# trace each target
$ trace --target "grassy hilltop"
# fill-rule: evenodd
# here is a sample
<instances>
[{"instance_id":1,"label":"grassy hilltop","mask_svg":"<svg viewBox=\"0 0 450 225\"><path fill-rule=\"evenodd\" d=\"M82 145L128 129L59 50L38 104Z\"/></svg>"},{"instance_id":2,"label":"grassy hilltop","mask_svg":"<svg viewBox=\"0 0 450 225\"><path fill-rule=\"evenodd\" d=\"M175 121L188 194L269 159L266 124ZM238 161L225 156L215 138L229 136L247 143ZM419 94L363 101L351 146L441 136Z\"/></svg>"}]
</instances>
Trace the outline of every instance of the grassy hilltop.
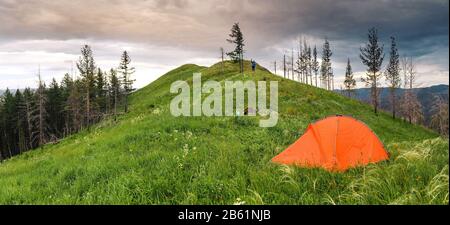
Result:
<instances>
[{"instance_id":1,"label":"grassy hilltop","mask_svg":"<svg viewBox=\"0 0 450 225\"><path fill-rule=\"evenodd\" d=\"M239 74L237 65L226 61L223 73L220 63L207 68L194 65L184 65L166 74L131 96L130 113L120 116L116 122L109 119L53 145L47 145L0 163L0 204L448 204L449 186L449 169L448 140L424 128L393 119L387 114L374 115L370 106L328 91L281 78L260 67L255 73L245 72L246 76ZM353 169L343 173L331 173L321 169L309 169L276 165L270 162L272 158L301 136L309 123L326 116L336 114L351 115L367 124L379 136L392 156L389 161ZM171 83L177 80L192 82L193 72L202 72L202 82L210 79L219 81L243 79L279 80L279 119L276 127L261 129L258 125L259 117L174 117L170 114L169 102L176 95L168 93ZM247 61L245 71L251 71Z\"/></svg>"}]
</instances>

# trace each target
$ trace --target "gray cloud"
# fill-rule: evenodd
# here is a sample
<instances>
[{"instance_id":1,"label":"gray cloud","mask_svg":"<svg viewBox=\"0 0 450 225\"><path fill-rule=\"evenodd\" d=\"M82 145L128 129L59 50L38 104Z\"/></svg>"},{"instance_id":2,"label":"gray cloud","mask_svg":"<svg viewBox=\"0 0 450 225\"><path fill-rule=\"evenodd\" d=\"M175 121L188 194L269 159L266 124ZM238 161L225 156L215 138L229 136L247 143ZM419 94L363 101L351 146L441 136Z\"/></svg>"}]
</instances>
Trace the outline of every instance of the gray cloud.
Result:
<instances>
[{"instance_id":1,"label":"gray cloud","mask_svg":"<svg viewBox=\"0 0 450 225\"><path fill-rule=\"evenodd\" d=\"M342 66L348 57L353 61L355 70L360 71L364 70L358 59L358 49L365 41L368 28L374 26L378 28L387 53L390 35L396 35L401 54L416 57L423 64L433 64L437 73L444 74L441 79L436 78L433 83L441 83L448 79L448 17L449 3L445 0L428 1L408 0L381 0L377 1L289 0L280 1L272 0L218 0L214 1L180 0L131 1L121 0L61 0L57 1L43 0L0 0L0 53L35 51L42 51L48 54L65 54L76 59L81 42L92 43L98 61L112 62L125 46L134 47L134 62L145 63L164 68L175 66L180 63L192 61L212 63L218 56L218 47L232 48L225 41L232 23L239 21L244 32L248 57L255 58L264 65L269 66L271 61L281 58L284 51L295 47L295 40L301 35L306 35L310 41L320 47L324 37L328 37L335 53L333 57L336 74L344 73ZM9 58L0 56L0 65L20 74L16 66L28 64L17 56L11 64L15 68L7 67ZM7 75L4 71L0 71L0 79ZM52 73L61 72L61 68L57 68Z\"/></svg>"}]
</instances>

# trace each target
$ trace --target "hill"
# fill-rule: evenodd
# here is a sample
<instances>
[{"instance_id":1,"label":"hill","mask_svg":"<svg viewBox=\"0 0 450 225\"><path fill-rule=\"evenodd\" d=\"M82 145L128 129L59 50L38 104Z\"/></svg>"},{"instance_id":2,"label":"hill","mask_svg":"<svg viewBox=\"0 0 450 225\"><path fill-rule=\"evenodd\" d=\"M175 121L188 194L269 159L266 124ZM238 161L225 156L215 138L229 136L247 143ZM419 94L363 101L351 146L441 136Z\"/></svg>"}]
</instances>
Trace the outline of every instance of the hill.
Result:
<instances>
[{"instance_id":1,"label":"hill","mask_svg":"<svg viewBox=\"0 0 450 225\"><path fill-rule=\"evenodd\" d=\"M130 113L121 116L117 121L105 120L97 125L65 139L54 145L47 145L0 163L0 204L6 204L448 204L449 173L448 160L448 141L425 128L394 120L387 114L374 115L370 106L334 93L278 77L259 67L255 73L247 72L245 76L238 73L238 66L226 61L223 72L220 63L207 68L194 65L185 65L169 72L144 88L135 92L131 97ZM326 116L335 114L352 115L366 123L383 141L391 156L389 161L360 168L355 168L343 173L331 173L321 169L309 169L276 165L270 162L272 158L301 136L309 123ZM202 80L279 80L279 118L277 126L269 128L259 128L258 117L173 117L169 111L169 102L176 95L168 93L171 83L177 80L192 82L193 72L202 72ZM247 61L244 70L251 71Z\"/></svg>"}]
</instances>

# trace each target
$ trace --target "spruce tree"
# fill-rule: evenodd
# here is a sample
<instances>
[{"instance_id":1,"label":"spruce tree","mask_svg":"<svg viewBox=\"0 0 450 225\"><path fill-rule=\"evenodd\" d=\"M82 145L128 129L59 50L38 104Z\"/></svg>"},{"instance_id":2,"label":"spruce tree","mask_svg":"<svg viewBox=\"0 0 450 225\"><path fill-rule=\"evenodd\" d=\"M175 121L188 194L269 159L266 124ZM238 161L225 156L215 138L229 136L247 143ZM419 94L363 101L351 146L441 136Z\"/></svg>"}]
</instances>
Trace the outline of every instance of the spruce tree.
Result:
<instances>
[{"instance_id":1,"label":"spruce tree","mask_svg":"<svg viewBox=\"0 0 450 225\"><path fill-rule=\"evenodd\" d=\"M113 69L111 69L109 74L109 78L110 88L109 93L111 101L110 103L114 117L114 119L116 119L118 103L120 94L121 86L120 82L117 76L117 72Z\"/></svg>"},{"instance_id":2,"label":"spruce tree","mask_svg":"<svg viewBox=\"0 0 450 225\"><path fill-rule=\"evenodd\" d=\"M307 74L309 78L309 83L312 87L313 83L312 73L313 71L313 63L311 47L308 44L307 52L306 50L307 62L306 60L307 66Z\"/></svg>"},{"instance_id":3,"label":"spruce tree","mask_svg":"<svg viewBox=\"0 0 450 225\"><path fill-rule=\"evenodd\" d=\"M62 96L66 101L70 94L71 88L72 90L73 82L74 82L71 76L67 73L66 73L63 78L60 85L61 90L62 94Z\"/></svg>"},{"instance_id":4,"label":"spruce tree","mask_svg":"<svg viewBox=\"0 0 450 225\"><path fill-rule=\"evenodd\" d=\"M0 96L0 162L6 158L6 154L4 154L4 150L6 149L6 140L4 136L4 132L6 129L4 126L4 116L5 118L4 109L4 105L3 96L4 95Z\"/></svg>"},{"instance_id":5,"label":"spruce tree","mask_svg":"<svg viewBox=\"0 0 450 225\"><path fill-rule=\"evenodd\" d=\"M77 67L80 73L84 85L84 89L85 95L84 94L85 106L85 120L86 125L90 125L91 121L92 114L91 109L92 105L91 104L92 98L95 87L95 77L94 73L96 66L93 58L93 54L91 49L89 45L84 45L81 50L81 55L77 63Z\"/></svg>"},{"instance_id":6,"label":"spruce tree","mask_svg":"<svg viewBox=\"0 0 450 225\"><path fill-rule=\"evenodd\" d=\"M330 45L327 38L325 38L325 42L324 42L322 54L321 71L321 75L322 85L325 86L326 89L329 90L331 89L331 83L330 79L332 78L331 59L332 53L330 46Z\"/></svg>"},{"instance_id":7,"label":"spruce tree","mask_svg":"<svg viewBox=\"0 0 450 225\"><path fill-rule=\"evenodd\" d=\"M70 134L72 129L72 119L71 114L70 107L68 104L68 100L71 94L73 86L74 86L74 82L71 76L67 73L66 73L63 78L60 85L63 101L63 105L64 125L62 132L62 136L64 137Z\"/></svg>"},{"instance_id":8,"label":"spruce tree","mask_svg":"<svg viewBox=\"0 0 450 225\"><path fill-rule=\"evenodd\" d=\"M15 107L16 113L15 111L16 116L15 121L16 123L15 132L17 143L17 151L14 152L14 154L19 154L27 150L27 127L25 117L26 119L25 103L23 95L20 91L21 90L17 89L15 95Z\"/></svg>"},{"instance_id":9,"label":"spruce tree","mask_svg":"<svg viewBox=\"0 0 450 225\"><path fill-rule=\"evenodd\" d=\"M133 90L134 92L133 86L132 86L135 80L131 79L130 76L135 72L135 68L130 66L131 60L130 56L128 55L127 51L124 51L121 57L121 61L118 69L121 74L122 74L121 81L123 86L124 92L124 105L125 113L129 112L128 111L128 97Z\"/></svg>"},{"instance_id":10,"label":"spruce tree","mask_svg":"<svg viewBox=\"0 0 450 225\"><path fill-rule=\"evenodd\" d=\"M317 59L317 49L315 45L313 49L312 62L312 69L314 73L315 77L315 85L317 88L318 84L318 75L319 67L319 63Z\"/></svg>"},{"instance_id":11,"label":"spruce tree","mask_svg":"<svg viewBox=\"0 0 450 225\"><path fill-rule=\"evenodd\" d=\"M366 86L370 86L371 90L371 99L374 109L375 114L379 113L378 112L379 100L379 95L378 91L379 81L382 75L380 72L382 64L384 57L383 49L383 45L379 43L378 36L378 31L374 28L370 28L368 34L368 42L365 46L360 48L360 57L363 64L367 66L366 77L361 80L366 83Z\"/></svg>"},{"instance_id":12,"label":"spruce tree","mask_svg":"<svg viewBox=\"0 0 450 225\"><path fill-rule=\"evenodd\" d=\"M243 73L243 63L244 45L245 47L243 35L240 28L239 23L234 23L232 27L231 32L229 35L229 39L226 40L230 43L235 44L235 49L232 51L227 53L228 56L235 62L239 62L240 70L241 73Z\"/></svg>"},{"instance_id":13,"label":"spruce tree","mask_svg":"<svg viewBox=\"0 0 450 225\"><path fill-rule=\"evenodd\" d=\"M34 99L35 97L33 92L30 88L26 88L23 93L24 99L24 105L26 113L25 115L27 130L27 139L28 137L27 144L27 150L35 147L35 143L33 141L33 132L35 128L33 124L33 121L34 115L36 111Z\"/></svg>"},{"instance_id":14,"label":"spruce tree","mask_svg":"<svg viewBox=\"0 0 450 225\"><path fill-rule=\"evenodd\" d=\"M2 120L3 134L2 134L4 142L3 146L3 151L2 155L3 159L9 158L13 155L12 151L16 144L16 138L13 131L15 130L16 123L15 122L15 109L14 96L8 88L3 94L3 105Z\"/></svg>"},{"instance_id":15,"label":"spruce tree","mask_svg":"<svg viewBox=\"0 0 450 225\"><path fill-rule=\"evenodd\" d=\"M83 107L82 100L82 90L84 85L82 81L78 80L74 80L71 86L70 93L66 101L66 105L65 110L67 114L66 131L67 134L70 134L74 132L74 131L78 131L82 129L83 125L83 112L82 105Z\"/></svg>"},{"instance_id":16,"label":"spruce tree","mask_svg":"<svg viewBox=\"0 0 450 225\"><path fill-rule=\"evenodd\" d=\"M47 122L49 130L49 135L54 142L58 137L60 137L62 133L64 125L64 115L63 117L64 109L64 100L62 91L54 77L50 84L46 94L47 98L46 110L48 115L48 122Z\"/></svg>"},{"instance_id":17,"label":"spruce tree","mask_svg":"<svg viewBox=\"0 0 450 225\"><path fill-rule=\"evenodd\" d=\"M356 85L356 81L353 77L353 73L352 68L350 63L350 59L348 58L346 69L344 84L345 89L347 93L347 96L350 97L352 96L353 89L354 89Z\"/></svg>"},{"instance_id":18,"label":"spruce tree","mask_svg":"<svg viewBox=\"0 0 450 225\"><path fill-rule=\"evenodd\" d=\"M106 100L107 88L107 81L104 74L101 69L98 69L96 75L95 79L95 83L96 87L95 86L96 94L96 104L98 105L99 113L102 114L106 112L107 104Z\"/></svg>"},{"instance_id":19,"label":"spruce tree","mask_svg":"<svg viewBox=\"0 0 450 225\"><path fill-rule=\"evenodd\" d=\"M400 87L401 83L400 71L399 58L399 54L396 45L395 38L391 36L391 46L389 62L385 75L388 83L390 94L390 101L392 109L392 115L394 119L396 117L397 99L396 92L399 87Z\"/></svg>"}]
</instances>

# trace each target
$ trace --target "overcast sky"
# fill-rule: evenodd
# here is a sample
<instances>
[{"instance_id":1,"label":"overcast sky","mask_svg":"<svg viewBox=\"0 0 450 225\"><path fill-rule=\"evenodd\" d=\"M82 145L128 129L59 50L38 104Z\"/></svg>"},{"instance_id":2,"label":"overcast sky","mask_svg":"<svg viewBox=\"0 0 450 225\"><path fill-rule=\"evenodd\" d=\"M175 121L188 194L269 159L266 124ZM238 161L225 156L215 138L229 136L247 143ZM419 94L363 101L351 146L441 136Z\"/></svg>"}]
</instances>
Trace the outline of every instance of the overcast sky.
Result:
<instances>
[{"instance_id":1,"label":"overcast sky","mask_svg":"<svg viewBox=\"0 0 450 225\"><path fill-rule=\"evenodd\" d=\"M365 44L369 27L376 27L385 46L386 57L385 66L388 58L390 36L396 36L401 56L414 57L421 87L437 84L449 84L449 0L428 1L406 0L337 1L331 0L242 0L211 0L205 1L195 0L60 0L56 1L50 0L0 0L0 89L9 88L22 88L26 86L36 87L36 75L39 65L44 79L49 80L53 77L60 79L64 73L70 72L80 53L80 47L84 44L91 44L97 65L105 70L118 65L122 50L128 50L136 70L137 87L144 86L169 70L186 63L193 63L207 66L219 61L219 47L231 50L232 46L225 41L233 22L240 22L246 43L246 58L252 58L262 65L273 70L273 61L277 60L279 65L284 52L296 47L298 37L303 36L320 49L326 36L329 40L333 51L332 64L337 80L337 89L343 77L347 56L351 61L356 77L363 75L365 70L359 59L359 47Z\"/></svg>"}]
</instances>

